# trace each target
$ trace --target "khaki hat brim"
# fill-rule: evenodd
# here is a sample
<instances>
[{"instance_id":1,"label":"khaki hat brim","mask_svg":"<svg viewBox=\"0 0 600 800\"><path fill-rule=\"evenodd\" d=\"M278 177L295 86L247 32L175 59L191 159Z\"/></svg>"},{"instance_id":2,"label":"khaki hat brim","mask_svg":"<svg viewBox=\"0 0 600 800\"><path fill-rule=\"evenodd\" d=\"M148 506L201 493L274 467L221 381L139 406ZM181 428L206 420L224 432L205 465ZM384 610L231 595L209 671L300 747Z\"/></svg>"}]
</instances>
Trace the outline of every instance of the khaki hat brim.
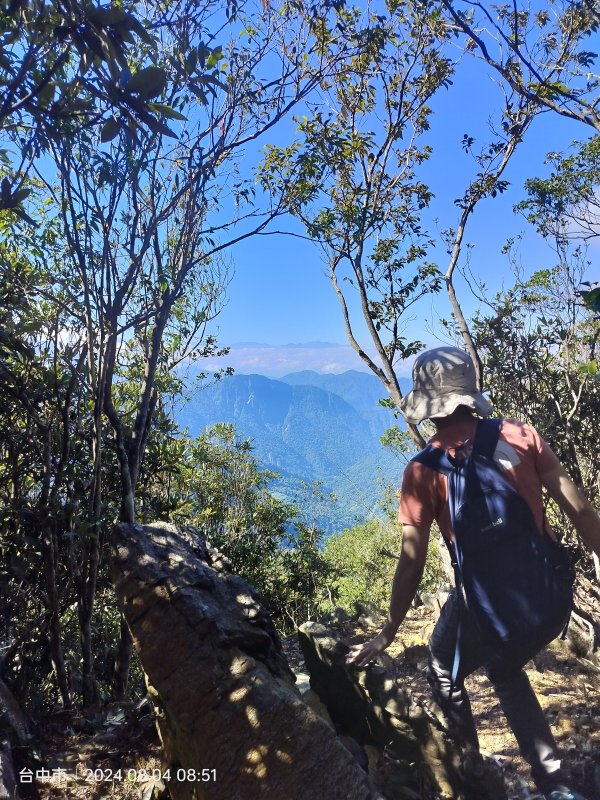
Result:
<instances>
[{"instance_id":1,"label":"khaki hat brim","mask_svg":"<svg viewBox=\"0 0 600 800\"><path fill-rule=\"evenodd\" d=\"M480 393L449 393L444 395L430 396L419 390L413 390L407 394L400 404L399 408L407 422L411 424L417 424L424 420L439 417L447 417L461 405L472 409L482 416L489 416L493 410L492 404Z\"/></svg>"}]
</instances>

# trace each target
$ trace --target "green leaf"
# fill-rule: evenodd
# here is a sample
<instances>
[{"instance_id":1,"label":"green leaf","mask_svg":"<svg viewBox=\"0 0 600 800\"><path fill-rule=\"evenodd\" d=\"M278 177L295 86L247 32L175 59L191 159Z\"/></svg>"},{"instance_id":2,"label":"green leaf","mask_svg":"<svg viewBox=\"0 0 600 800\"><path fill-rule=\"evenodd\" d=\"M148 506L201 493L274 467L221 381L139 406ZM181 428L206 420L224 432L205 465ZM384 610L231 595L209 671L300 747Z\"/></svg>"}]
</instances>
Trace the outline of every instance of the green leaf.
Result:
<instances>
[{"instance_id":1,"label":"green leaf","mask_svg":"<svg viewBox=\"0 0 600 800\"><path fill-rule=\"evenodd\" d=\"M21 189L13 194L12 199L12 203L15 205L22 202L27 197L31 194L32 189Z\"/></svg>"},{"instance_id":2,"label":"green leaf","mask_svg":"<svg viewBox=\"0 0 600 800\"><path fill-rule=\"evenodd\" d=\"M104 185L112 182L112 176L110 167L107 163L103 163L99 170L97 179L99 185Z\"/></svg>"},{"instance_id":3,"label":"green leaf","mask_svg":"<svg viewBox=\"0 0 600 800\"><path fill-rule=\"evenodd\" d=\"M223 56L222 49L221 47L217 47L211 51L206 62L207 67L210 69L215 68L218 64L219 60L221 60Z\"/></svg>"},{"instance_id":4,"label":"green leaf","mask_svg":"<svg viewBox=\"0 0 600 800\"><path fill-rule=\"evenodd\" d=\"M177 138L177 135L164 123L160 120L149 117L145 121L149 128L155 133L159 133L168 136L172 138Z\"/></svg>"},{"instance_id":5,"label":"green leaf","mask_svg":"<svg viewBox=\"0 0 600 800\"><path fill-rule=\"evenodd\" d=\"M206 93L204 89L199 86L197 82L190 82L189 87L201 104L206 105L208 102L208 98Z\"/></svg>"},{"instance_id":6,"label":"green leaf","mask_svg":"<svg viewBox=\"0 0 600 800\"><path fill-rule=\"evenodd\" d=\"M56 84L52 82L49 82L39 91L38 96L38 100L42 108L47 108L53 100L56 88Z\"/></svg>"},{"instance_id":7,"label":"green leaf","mask_svg":"<svg viewBox=\"0 0 600 800\"><path fill-rule=\"evenodd\" d=\"M116 137L119 133L121 127L119 121L112 115L104 124L101 130L101 142L106 142L110 141Z\"/></svg>"},{"instance_id":8,"label":"green leaf","mask_svg":"<svg viewBox=\"0 0 600 800\"><path fill-rule=\"evenodd\" d=\"M199 80L203 83L217 86L223 90L227 89L226 85L216 77L213 75L207 75L202 76Z\"/></svg>"},{"instance_id":9,"label":"green leaf","mask_svg":"<svg viewBox=\"0 0 600 800\"><path fill-rule=\"evenodd\" d=\"M187 117L176 111L168 105L161 103L148 103L148 109L156 113L172 119L183 121L187 121Z\"/></svg>"},{"instance_id":10,"label":"green leaf","mask_svg":"<svg viewBox=\"0 0 600 800\"><path fill-rule=\"evenodd\" d=\"M4 177L0 186L0 194L2 201L6 203L10 202L11 196L11 185L10 181L8 177Z\"/></svg>"},{"instance_id":11,"label":"green leaf","mask_svg":"<svg viewBox=\"0 0 600 800\"><path fill-rule=\"evenodd\" d=\"M188 76L192 74L195 71L198 60L198 54L197 50L192 50L187 56L185 60L185 70Z\"/></svg>"},{"instance_id":12,"label":"green leaf","mask_svg":"<svg viewBox=\"0 0 600 800\"><path fill-rule=\"evenodd\" d=\"M93 9L88 12L88 16L92 21L100 26L105 27L115 26L124 22L127 20L127 15L123 10L117 7L103 8L102 7Z\"/></svg>"},{"instance_id":13,"label":"green leaf","mask_svg":"<svg viewBox=\"0 0 600 800\"><path fill-rule=\"evenodd\" d=\"M598 378L599 374L598 364L596 360L589 361L591 362L583 363L578 365L578 371L584 375L588 375L595 378Z\"/></svg>"},{"instance_id":14,"label":"green leaf","mask_svg":"<svg viewBox=\"0 0 600 800\"><path fill-rule=\"evenodd\" d=\"M153 38L143 25L137 18L130 14L126 14L125 23L129 29L133 31L147 44L152 45L155 43Z\"/></svg>"},{"instance_id":15,"label":"green leaf","mask_svg":"<svg viewBox=\"0 0 600 800\"><path fill-rule=\"evenodd\" d=\"M106 48L105 40L92 28L83 29L81 36L92 53L96 55L100 60L105 61L109 58L110 53Z\"/></svg>"},{"instance_id":16,"label":"green leaf","mask_svg":"<svg viewBox=\"0 0 600 800\"><path fill-rule=\"evenodd\" d=\"M591 311L600 312L600 287L585 293L583 297L583 302L586 307Z\"/></svg>"},{"instance_id":17,"label":"green leaf","mask_svg":"<svg viewBox=\"0 0 600 800\"><path fill-rule=\"evenodd\" d=\"M137 94L144 99L148 99L160 95L166 86L167 82L167 75L165 70L154 66L150 66L135 73L127 82L124 88L125 92L132 94Z\"/></svg>"}]
</instances>

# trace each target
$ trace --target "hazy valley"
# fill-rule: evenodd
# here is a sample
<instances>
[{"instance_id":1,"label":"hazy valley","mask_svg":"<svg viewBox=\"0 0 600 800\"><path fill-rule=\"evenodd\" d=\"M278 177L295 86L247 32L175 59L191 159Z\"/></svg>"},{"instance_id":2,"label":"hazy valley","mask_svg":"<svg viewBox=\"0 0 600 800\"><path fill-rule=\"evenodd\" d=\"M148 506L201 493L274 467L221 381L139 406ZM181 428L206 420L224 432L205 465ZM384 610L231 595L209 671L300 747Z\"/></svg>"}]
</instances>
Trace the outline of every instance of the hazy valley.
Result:
<instances>
[{"instance_id":1,"label":"hazy valley","mask_svg":"<svg viewBox=\"0 0 600 800\"><path fill-rule=\"evenodd\" d=\"M271 488L276 494L300 507L306 522L316 521L328 534L382 513L382 500L387 487L398 487L404 463L380 443L379 436L395 422L392 412L377 403L385 394L380 382L371 374L354 371L337 374L320 374L313 371L293 372L277 380L258 375L233 375L195 391L177 414L178 422L189 429L190 435L196 435L217 422L234 423L240 436L252 440L256 457L262 466L277 473L280 477L272 482ZM319 483L317 493L312 488ZM331 493L336 500L328 500Z\"/></svg>"}]
</instances>

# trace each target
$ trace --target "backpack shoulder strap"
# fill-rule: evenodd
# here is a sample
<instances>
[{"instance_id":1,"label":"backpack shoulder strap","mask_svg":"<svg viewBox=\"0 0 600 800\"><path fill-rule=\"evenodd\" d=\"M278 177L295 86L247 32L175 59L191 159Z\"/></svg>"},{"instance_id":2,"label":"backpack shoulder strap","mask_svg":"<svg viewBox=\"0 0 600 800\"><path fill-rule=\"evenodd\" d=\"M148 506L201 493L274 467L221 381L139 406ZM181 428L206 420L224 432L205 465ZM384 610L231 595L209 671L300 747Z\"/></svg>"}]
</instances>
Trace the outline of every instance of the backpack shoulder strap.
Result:
<instances>
[{"instance_id":1,"label":"backpack shoulder strap","mask_svg":"<svg viewBox=\"0 0 600 800\"><path fill-rule=\"evenodd\" d=\"M496 418L483 418L478 420L473 446L473 453L487 457L492 459L497 445L502 425L502 419Z\"/></svg>"},{"instance_id":2,"label":"backpack shoulder strap","mask_svg":"<svg viewBox=\"0 0 600 800\"><path fill-rule=\"evenodd\" d=\"M428 445L415 456L411 460L421 464L445 475L449 475L455 468L444 450L433 445Z\"/></svg>"}]
</instances>

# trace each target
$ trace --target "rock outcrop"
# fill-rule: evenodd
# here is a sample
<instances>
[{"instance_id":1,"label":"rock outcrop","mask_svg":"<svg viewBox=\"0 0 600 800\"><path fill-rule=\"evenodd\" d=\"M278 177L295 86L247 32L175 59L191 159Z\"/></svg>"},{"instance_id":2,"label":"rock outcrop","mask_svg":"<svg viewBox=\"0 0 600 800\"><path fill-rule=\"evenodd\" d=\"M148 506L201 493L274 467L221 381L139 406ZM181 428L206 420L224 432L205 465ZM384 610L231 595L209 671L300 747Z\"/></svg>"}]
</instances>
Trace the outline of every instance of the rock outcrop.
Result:
<instances>
[{"instance_id":1,"label":"rock outcrop","mask_svg":"<svg viewBox=\"0 0 600 800\"><path fill-rule=\"evenodd\" d=\"M146 526L118 525L114 533L113 577L119 601L132 633L155 708L168 774L167 785L173 800L337 800L382 800L367 776L325 721L301 700L270 619L249 585L231 572L226 561L191 530L159 523Z\"/></svg>"},{"instance_id":2,"label":"rock outcrop","mask_svg":"<svg viewBox=\"0 0 600 800\"><path fill-rule=\"evenodd\" d=\"M18 800L19 794L13 758L13 748L29 745L33 737L29 722L7 685L0 678L0 800Z\"/></svg>"},{"instance_id":3,"label":"rock outcrop","mask_svg":"<svg viewBox=\"0 0 600 800\"><path fill-rule=\"evenodd\" d=\"M320 624L310 622L301 626L299 634L301 646L310 678L310 684L325 706L339 731L352 737L371 752L371 762L376 761L372 753L393 757L393 779L397 789L390 789L387 775L377 782L387 797L408 797L407 791L418 791L421 797L443 797L470 800L505 800L506 796L502 778L497 769L471 754L461 752L445 734L440 715L433 705L427 707L399 684L391 672L379 665L360 670L345 665L345 657L349 649L338 637L333 629Z\"/></svg>"},{"instance_id":4,"label":"rock outcrop","mask_svg":"<svg viewBox=\"0 0 600 800\"><path fill-rule=\"evenodd\" d=\"M599 610L600 590L597 585L580 574L575 582L574 593L574 606L566 633L566 640L569 650L576 656L591 660L596 666L600 666L600 659L598 655L598 650L600 646L600 614Z\"/></svg>"}]
</instances>

